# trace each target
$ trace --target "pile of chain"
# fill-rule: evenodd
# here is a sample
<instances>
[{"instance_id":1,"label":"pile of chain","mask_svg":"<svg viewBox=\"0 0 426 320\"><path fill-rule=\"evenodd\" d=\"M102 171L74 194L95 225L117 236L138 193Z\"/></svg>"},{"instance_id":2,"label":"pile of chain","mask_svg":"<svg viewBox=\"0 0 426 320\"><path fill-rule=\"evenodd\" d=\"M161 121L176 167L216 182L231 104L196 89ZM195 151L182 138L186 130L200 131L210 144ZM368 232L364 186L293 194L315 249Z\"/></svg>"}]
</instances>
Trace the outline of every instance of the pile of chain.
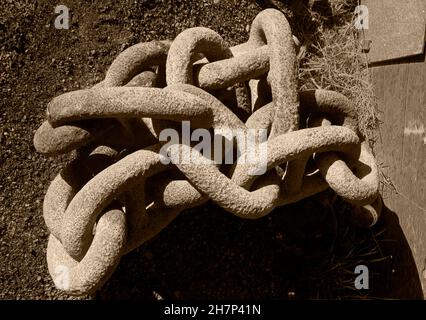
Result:
<instances>
[{"instance_id":1,"label":"pile of chain","mask_svg":"<svg viewBox=\"0 0 426 320\"><path fill-rule=\"evenodd\" d=\"M47 108L47 119L36 132L34 142L37 151L50 156L76 151L76 157L55 178L48 189L43 206L44 219L50 232L47 254L48 267L57 287L71 294L80 295L90 293L101 287L113 272L121 257L156 235L183 211L211 200L231 213L245 219L255 219L267 215L276 207L295 202L330 188L353 207L353 211L361 225L370 226L378 220L381 209L377 165L370 149L358 131L356 110L342 94L327 90L297 91L296 45L286 18L280 11L268 9L261 12L252 23L248 42L231 48L215 31L200 27L185 30L172 41L155 41L134 45L123 52L112 62L104 80L91 88L62 94L51 101ZM267 172L261 176L249 175L250 164L237 162L224 166L209 162L163 164L159 150L165 143L159 141L159 132L165 128L176 128L184 121L190 121L191 128L202 128L218 132L222 129L266 129L268 133L267 148ZM167 154L172 160L180 154L191 153L200 159L204 156L188 144L180 142L169 146Z\"/></svg>"}]
</instances>

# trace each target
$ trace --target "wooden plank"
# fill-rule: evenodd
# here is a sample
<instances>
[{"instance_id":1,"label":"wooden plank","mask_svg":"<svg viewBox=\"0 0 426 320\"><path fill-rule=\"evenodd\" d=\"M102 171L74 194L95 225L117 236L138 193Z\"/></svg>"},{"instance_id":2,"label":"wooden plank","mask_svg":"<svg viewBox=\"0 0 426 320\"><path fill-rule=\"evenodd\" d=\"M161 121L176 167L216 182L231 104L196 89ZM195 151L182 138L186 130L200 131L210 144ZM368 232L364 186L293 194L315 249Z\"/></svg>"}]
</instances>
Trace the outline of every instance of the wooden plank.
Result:
<instances>
[{"instance_id":1,"label":"wooden plank","mask_svg":"<svg viewBox=\"0 0 426 320\"><path fill-rule=\"evenodd\" d=\"M401 218L401 225L410 244L423 284L423 289L426 296L426 280L423 276L423 271L426 266L426 205L425 190L426 180L425 171L426 148L424 128L426 124L424 115L425 111L426 93L426 64L422 55L416 58L412 58L408 60L408 70L406 102L406 106L404 116L404 125L401 170L399 174L402 178L399 183L398 188L398 201L400 210L404 210L409 213Z\"/></svg>"},{"instance_id":2,"label":"wooden plank","mask_svg":"<svg viewBox=\"0 0 426 320\"><path fill-rule=\"evenodd\" d=\"M383 73L383 80L382 84L383 96L382 104L379 105L382 119L382 124L379 130L381 138L382 150L382 156L381 160L384 166L383 171L388 181L397 187L400 178L399 171L402 155L402 142L404 123L401 119L404 119L404 113L406 101L405 95L407 84L407 64L395 64L393 65L388 65L378 68L378 72ZM388 201L392 207L395 200L392 196L392 185L387 184L384 188L383 199Z\"/></svg>"},{"instance_id":3,"label":"wooden plank","mask_svg":"<svg viewBox=\"0 0 426 320\"><path fill-rule=\"evenodd\" d=\"M375 63L395 59L405 58L423 53L425 38L425 4L424 0L407 0L403 1L397 0L363 0L362 3L368 11L358 15L361 17L367 17L364 23L368 22L368 29L366 25L365 34L366 40L371 40L371 44L369 54L370 63Z\"/></svg>"},{"instance_id":4,"label":"wooden plank","mask_svg":"<svg viewBox=\"0 0 426 320\"><path fill-rule=\"evenodd\" d=\"M389 178L395 188L385 181L382 193L386 205L398 215L401 227L410 246L417 268L418 273L423 283L423 290L426 297L426 279L422 275L425 267L426 257L426 200L425 196L426 174L426 136L424 132L426 116L426 64L423 55L399 61L395 64L378 66L373 68L373 77L374 87L381 113L380 137L375 148L376 155L385 175Z\"/></svg>"},{"instance_id":5,"label":"wooden plank","mask_svg":"<svg viewBox=\"0 0 426 320\"><path fill-rule=\"evenodd\" d=\"M374 67L370 69L372 77L373 87L374 91L377 101L378 106L380 106L380 117L382 121L384 111L386 113L386 107L383 102L384 100L384 73L381 68ZM376 145L375 152L377 157L383 158L382 156L384 152L383 147L382 149L383 143L383 139L381 134L381 130L379 130L376 140Z\"/></svg>"},{"instance_id":6,"label":"wooden plank","mask_svg":"<svg viewBox=\"0 0 426 320\"><path fill-rule=\"evenodd\" d=\"M371 68L373 86L375 94L379 108L380 115L379 116L380 120L383 121L384 116L388 111L386 106L384 103L384 74L383 69L379 68ZM380 170L387 176L389 176L389 169L387 164L385 160L386 158L386 150L382 147L384 146L382 132L383 126L385 125L383 122L378 131L377 137L375 139L374 151ZM387 194L389 189L386 184L385 180L381 178L380 190L381 196L385 199L389 198Z\"/></svg>"},{"instance_id":7,"label":"wooden plank","mask_svg":"<svg viewBox=\"0 0 426 320\"><path fill-rule=\"evenodd\" d=\"M412 59L408 65L407 96L407 101L405 111L405 120L403 136L403 155L401 164L402 174L405 178L401 182L400 188L399 192L408 194L414 203L421 207L426 204L425 199L425 190L426 178L425 167L426 137L425 128L426 124L424 114L425 110L426 80L425 82L426 64L420 59Z\"/></svg>"},{"instance_id":8,"label":"wooden plank","mask_svg":"<svg viewBox=\"0 0 426 320\"><path fill-rule=\"evenodd\" d=\"M423 100L422 111L418 112L421 114L421 120L423 124L423 138L422 140L423 144L420 143L419 146L421 146L421 150L418 157L420 160L417 165L417 179L419 183L417 190L417 196L416 198L420 204L425 210L426 206L426 52L423 56L423 91ZM425 258L425 270L424 276L426 281L426 255ZM426 223L426 212L425 214L425 225Z\"/></svg>"}]
</instances>

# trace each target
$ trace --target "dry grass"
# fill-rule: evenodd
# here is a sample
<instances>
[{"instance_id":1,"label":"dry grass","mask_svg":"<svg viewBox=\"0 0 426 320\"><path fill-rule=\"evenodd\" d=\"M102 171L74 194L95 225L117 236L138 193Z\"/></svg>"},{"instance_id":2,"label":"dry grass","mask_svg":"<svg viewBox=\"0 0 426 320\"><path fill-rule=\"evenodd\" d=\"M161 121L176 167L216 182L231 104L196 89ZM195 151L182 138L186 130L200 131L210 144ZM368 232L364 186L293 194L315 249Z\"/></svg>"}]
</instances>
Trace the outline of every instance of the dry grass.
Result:
<instances>
[{"instance_id":1,"label":"dry grass","mask_svg":"<svg viewBox=\"0 0 426 320\"><path fill-rule=\"evenodd\" d=\"M296 13L292 24L295 34L302 44L299 54L299 82L300 90L315 89L325 89L337 91L349 98L357 109L359 120L359 128L362 135L373 145L379 125L377 102L375 97L366 55L361 51L361 41L364 34L355 28L355 18L354 10L359 1L355 0L329 0L327 6L319 9L312 8L312 1ZM351 208L341 201L333 202L333 207L337 214L339 229L333 252L325 268L321 268L309 278L309 282L317 284L317 298L350 299L362 299L371 298L368 293L357 290L354 286L354 267L363 264L374 266L384 262L387 258L382 254L378 241L383 230L377 233L370 229L364 230L353 228L346 218L350 215Z\"/></svg>"},{"instance_id":2,"label":"dry grass","mask_svg":"<svg viewBox=\"0 0 426 320\"><path fill-rule=\"evenodd\" d=\"M299 55L300 62L299 73L300 89L326 89L338 91L348 97L358 110L360 131L370 143L374 142L374 133L378 127L378 116L377 105L373 90L370 73L365 54L361 52L361 35L354 25L355 19L354 11L357 1L351 0L335 0L329 2L331 17L320 13L309 10L311 17L310 26L304 26L295 32L304 44Z\"/></svg>"},{"instance_id":3,"label":"dry grass","mask_svg":"<svg viewBox=\"0 0 426 320\"><path fill-rule=\"evenodd\" d=\"M389 257L384 255L378 242L382 241L384 230L362 229L354 228L349 221L351 218L351 207L345 203L340 199L333 204L339 226L333 252L324 268L321 268L311 275L309 281L316 284L316 295L312 298L321 299L374 299L369 290L357 290L354 284L356 276L354 272L356 266L365 265L370 269L370 282L377 283L382 276L378 273L383 265L387 263Z\"/></svg>"}]
</instances>

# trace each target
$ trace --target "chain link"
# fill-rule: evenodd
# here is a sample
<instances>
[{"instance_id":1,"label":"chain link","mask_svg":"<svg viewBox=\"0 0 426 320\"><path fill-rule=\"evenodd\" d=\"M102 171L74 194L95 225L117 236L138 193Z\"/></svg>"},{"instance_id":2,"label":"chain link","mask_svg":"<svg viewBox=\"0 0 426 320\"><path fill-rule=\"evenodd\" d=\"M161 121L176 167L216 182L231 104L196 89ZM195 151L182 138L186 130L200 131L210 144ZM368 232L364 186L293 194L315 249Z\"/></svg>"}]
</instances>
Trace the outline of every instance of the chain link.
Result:
<instances>
[{"instance_id":1,"label":"chain link","mask_svg":"<svg viewBox=\"0 0 426 320\"><path fill-rule=\"evenodd\" d=\"M47 252L48 267L57 287L71 294L80 295L94 292L107 280L119 262L122 255L136 248L160 232L184 210L201 205L210 199L231 213L245 219L256 219L269 214L274 208L298 201L330 188L354 207L355 216L363 224L369 226L378 221L382 204L378 189L378 170L372 151L359 133L356 110L347 98L336 92L325 90L298 91L295 45L287 19L278 10L268 9L261 12L254 20L247 43L231 47L215 32L206 28L192 28L184 31L173 41L156 41L134 45L121 53L112 63L103 80L92 88L65 93L51 100L47 108L47 119L35 133L34 144L38 152L51 156L77 150L77 157L63 169L50 184L44 200L43 215L50 234ZM250 175L257 165L239 161L245 156L244 151L229 168L207 159L192 145L179 142L167 146L167 155L171 163L166 164L160 150L166 145L159 139L162 129L175 128L185 121L190 121L191 127L213 130L217 136L224 129L240 130L243 134L252 129L265 129L269 140L257 143L266 153L266 172L261 175ZM192 157L189 163L178 161L183 156ZM284 175L279 175L279 167L283 167ZM65 276L57 270L67 270Z\"/></svg>"}]
</instances>

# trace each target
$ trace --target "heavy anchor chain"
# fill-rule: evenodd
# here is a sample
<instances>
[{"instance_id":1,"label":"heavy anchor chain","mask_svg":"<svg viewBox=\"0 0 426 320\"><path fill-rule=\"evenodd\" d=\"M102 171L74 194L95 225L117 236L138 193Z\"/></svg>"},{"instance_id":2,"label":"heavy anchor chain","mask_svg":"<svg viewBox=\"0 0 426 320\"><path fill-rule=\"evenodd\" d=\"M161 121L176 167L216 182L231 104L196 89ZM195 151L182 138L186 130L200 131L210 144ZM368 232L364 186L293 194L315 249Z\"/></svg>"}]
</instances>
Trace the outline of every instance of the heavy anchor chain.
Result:
<instances>
[{"instance_id":1,"label":"heavy anchor chain","mask_svg":"<svg viewBox=\"0 0 426 320\"><path fill-rule=\"evenodd\" d=\"M48 268L57 287L70 294L78 295L89 294L100 288L114 271L122 256L154 237L183 211L211 200L231 213L245 219L256 219L266 216L276 207L299 201L330 188L351 205L360 224L370 226L377 222L381 209L377 166L371 150L359 132L356 110L347 98L336 92L325 90L297 91L296 49L288 22L282 13L271 8L261 12L253 21L248 42L231 48L214 30L198 27L185 30L172 41L154 41L135 45L122 52L112 63L104 80L89 89L65 93L51 100L47 108L47 119L35 133L34 144L38 152L52 156L76 150L76 157L52 181L44 198L43 215L50 234L47 251ZM240 130L263 129L268 132L268 139L257 144L266 151L266 172L261 175L250 174L256 165L240 161L243 154L229 167L211 161L192 145L181 141L167 145L167 156L159 151L166 145L159 138L162 129L176 126L187 121L195 128L213 130L217 136L224 129ZM179 162L181 155L191 155L193 162ZM163 162L166 156L171 162Z\"/></svg>"}]
</instances>

